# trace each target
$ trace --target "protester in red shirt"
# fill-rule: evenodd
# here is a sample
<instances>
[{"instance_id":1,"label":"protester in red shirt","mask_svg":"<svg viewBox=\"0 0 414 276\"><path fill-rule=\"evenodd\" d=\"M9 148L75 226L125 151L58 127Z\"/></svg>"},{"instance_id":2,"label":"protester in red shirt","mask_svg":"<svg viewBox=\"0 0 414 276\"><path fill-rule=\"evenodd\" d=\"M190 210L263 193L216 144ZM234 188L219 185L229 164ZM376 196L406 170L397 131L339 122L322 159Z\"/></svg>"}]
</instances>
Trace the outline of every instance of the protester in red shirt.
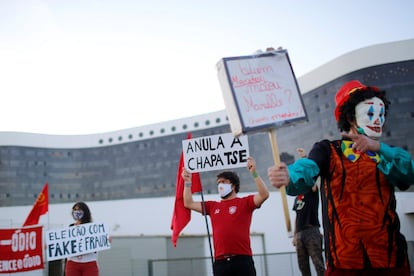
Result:
<instances>
[{"instance_id":1,"label":"protester in red shirt","mask_svg":"<svg viewBox=\"0 0 414 276\"><path fill-rule=\"evenodd\" d=\"M214 276L224 276L228 275L241 276L255 276L256 272L254 264L250 242L250 228L253 211L261 206L264 201L270 196L266 186L261 177L257 174L255 161L252 157L248 157L247 166L255 181L257 193L242 197L237 196L240 186L240 180L236 173L229 171L225 171L217 175L217 181L218 191L222 201L206 201L204 211L202 202L193 201L191 190L191 175L188 170L183 169L182 176L185 182L185 186L183 194L184 200L184 206L190 209L210 216L212 225L214 246L214 263L213 268Z\"/></svg>"}]
</instances>

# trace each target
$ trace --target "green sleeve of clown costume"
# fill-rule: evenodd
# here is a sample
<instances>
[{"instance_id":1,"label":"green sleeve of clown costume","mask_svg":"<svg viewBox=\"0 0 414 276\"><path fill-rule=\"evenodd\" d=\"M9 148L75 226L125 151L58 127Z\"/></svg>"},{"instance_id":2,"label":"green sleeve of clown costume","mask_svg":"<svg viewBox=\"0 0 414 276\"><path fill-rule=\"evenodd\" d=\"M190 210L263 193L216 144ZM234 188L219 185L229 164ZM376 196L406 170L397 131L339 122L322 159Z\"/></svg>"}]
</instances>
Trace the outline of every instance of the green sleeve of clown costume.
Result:
<instances>
[{"instance_id":1,"label":"green sleeve of clown costume","mask_svg":"<svg viewBox=\"0 0 414 276\"><path fill-rule=\"evenodd\" d=\"M380 149L378 153L380 157L380 162L377 167L385 174L387 179L391 183L396 186L402 183L406 185L410 185L414 184L414 162L411 158L410 154L406 151L400 148L396 147L392 147L384 143L380 143Z\"/></svg>"},{"instance_id":2,"label":"green sleeve of clown costume","mask_svg":"<svg viewBox=\"0 0 414 276\"><path fill-rule=\"evenodd\" d=\"M310 190L314 184L317 177L319 173L319 169L317 165L313 160L306 158L301 158L296 161L292 164L288 166L288 170L290 179L290 183L286 188L286 193L293 196L304 193Z\"/></svg>"}]
</instances>

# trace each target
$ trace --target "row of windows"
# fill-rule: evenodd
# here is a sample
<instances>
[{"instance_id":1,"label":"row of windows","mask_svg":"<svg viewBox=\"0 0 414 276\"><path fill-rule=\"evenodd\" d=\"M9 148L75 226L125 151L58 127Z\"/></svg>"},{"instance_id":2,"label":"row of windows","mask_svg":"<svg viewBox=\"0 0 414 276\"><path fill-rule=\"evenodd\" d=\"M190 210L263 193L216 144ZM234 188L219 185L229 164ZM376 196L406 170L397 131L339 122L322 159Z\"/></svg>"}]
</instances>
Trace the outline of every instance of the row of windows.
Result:
<instances>
[{"instance_id":1,"label":"row of windows","mask_svg":"<svg viewBox=\"0 0 414 276\"><path fill-rule=\"evenodd\" d=\"M155 135L155 131L151 129L148 133L149 137L153 137ZM145 134L143 132L139 132L138 134L138 138L143 139ZM204 122L205 127L209 127L211 123L209 119ZM188 128L188 124L184 124L181 126L182 130L187 130ZM171 130L172 134L173 133L177 131L177 127L172 125ZM199 122L195 122L193 125L194 128L199 128L200 126ZM161 128L159 131L160 134L165 134L166 131L165 128ZM124 138L122 137L124 136L118 136L117 141L122 142ZM134 138L133 134L129 134L127 139L131 140ZM221 118L216 118L216 121L215 119L216 124L220 124L221 120ZM110 137L112 138L108 138L108 143L110 143L114 142L114 138ZM104 139L100 139L98 144L102 144L104 143ZM227 117L226 120L228 120Z\"/></svg>"}]
</instances>

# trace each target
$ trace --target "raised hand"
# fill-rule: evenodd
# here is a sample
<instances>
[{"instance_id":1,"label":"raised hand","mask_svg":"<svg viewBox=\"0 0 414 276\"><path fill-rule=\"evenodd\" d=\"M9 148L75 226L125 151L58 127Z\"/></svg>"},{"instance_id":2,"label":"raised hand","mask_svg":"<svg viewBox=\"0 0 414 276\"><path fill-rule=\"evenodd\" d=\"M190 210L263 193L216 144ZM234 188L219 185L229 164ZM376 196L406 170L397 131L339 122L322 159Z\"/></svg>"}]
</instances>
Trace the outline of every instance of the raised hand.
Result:
<instances>
[{"instance_id":1,"label":"raised hand","mask_svg":"<svg viewBox=\"0 0 414 276\"><path fill-rule=\"evenodd\" d=\"M341 136L347 139L351 139L354 143L352 147L355 151L358 151L363 153L367 151L378 152L380 148L380 143L376 140L372 139L365 135L361 134L345 133L341 133Z\"/></svg>"}]
</instances>

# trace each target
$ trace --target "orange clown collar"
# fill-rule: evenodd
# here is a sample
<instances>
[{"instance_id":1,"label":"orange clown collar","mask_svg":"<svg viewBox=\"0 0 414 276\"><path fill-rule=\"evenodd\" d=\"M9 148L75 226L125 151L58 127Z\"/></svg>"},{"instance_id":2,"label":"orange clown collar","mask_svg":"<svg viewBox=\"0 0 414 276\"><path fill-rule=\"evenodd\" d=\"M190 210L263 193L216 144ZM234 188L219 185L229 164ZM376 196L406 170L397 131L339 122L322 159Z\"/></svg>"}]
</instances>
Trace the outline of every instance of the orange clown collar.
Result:
<instances>
[{"instance_id":1,"label":"orange clown collar","mask_svg":"<svg viewBox=\"0 0 414 276\"><path fill-rule=\"evenodd\" d=\"M334 112L335 114L336 121L338 121L340 116L340 110L343 105L347 102L351 94L357 91L362 90L366 90L371 89L375 91L379 91L380 90L376 87L369 87L363 84L357 80L351 80L343 85L338 91L335 97L335 99L336 107Z\"/></svg>"}]
</instances>

